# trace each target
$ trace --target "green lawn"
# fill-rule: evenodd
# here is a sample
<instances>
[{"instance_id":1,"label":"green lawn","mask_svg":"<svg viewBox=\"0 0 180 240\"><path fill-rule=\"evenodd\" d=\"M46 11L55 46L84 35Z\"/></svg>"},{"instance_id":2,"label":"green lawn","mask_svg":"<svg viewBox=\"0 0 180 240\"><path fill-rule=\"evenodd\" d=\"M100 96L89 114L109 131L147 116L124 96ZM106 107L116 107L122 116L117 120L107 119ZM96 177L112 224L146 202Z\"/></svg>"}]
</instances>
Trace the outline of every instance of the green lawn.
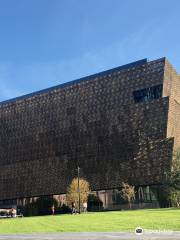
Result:
<instances>
[{"instance_id":1,"label":"green lawn","mask_svg":"<svg viewBox=\"0 0 180 240\"><path fill-rule=\"evenodd\" d=\"M78 215L59 215L51 216L35 217L31 217L12 219L0 219L0 234L11 233L22 233L63 232L101 232L108 231L106 232L123 231L133 231L138 225L145 229L156 230L173 230L180 231L180 209L152 209L148 210L121 211L112 212L90 213Z\"/></svg>"}]
</instances>

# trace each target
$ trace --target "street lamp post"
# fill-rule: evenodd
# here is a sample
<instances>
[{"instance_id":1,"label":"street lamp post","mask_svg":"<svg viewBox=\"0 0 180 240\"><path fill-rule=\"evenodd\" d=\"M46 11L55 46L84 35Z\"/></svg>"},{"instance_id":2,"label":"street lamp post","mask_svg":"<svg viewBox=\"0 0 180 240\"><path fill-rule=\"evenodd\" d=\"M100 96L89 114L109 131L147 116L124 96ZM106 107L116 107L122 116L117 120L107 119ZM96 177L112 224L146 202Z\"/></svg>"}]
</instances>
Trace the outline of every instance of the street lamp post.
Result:
<instances>
[{"instance_id":1,"label":"street lamp post","mask_svg":"<svg viewBox=\"0 0 180 240\"><path fill-rule=\"evenodd\" d=\"M79 215L81 211L80 208L80 180L79 182L80 178L79 180L80 173L80 169L78 165L78 199L79 211Z\"/></svg>"}]
</instances>

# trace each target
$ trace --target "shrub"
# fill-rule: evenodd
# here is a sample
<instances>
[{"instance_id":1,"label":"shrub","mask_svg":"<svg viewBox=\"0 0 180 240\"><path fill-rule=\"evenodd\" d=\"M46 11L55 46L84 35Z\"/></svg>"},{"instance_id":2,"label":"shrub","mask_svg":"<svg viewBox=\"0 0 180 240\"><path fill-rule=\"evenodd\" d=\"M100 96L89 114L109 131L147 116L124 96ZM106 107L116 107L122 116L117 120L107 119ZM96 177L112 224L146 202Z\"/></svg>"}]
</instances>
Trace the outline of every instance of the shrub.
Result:
<instances>
[{"instance_id":1,"label":"shrub","mask_svg":"<svg viewBox=\"0 0 180 240\"><path fill-rule=\"evenodd\" d=\"M101 211L105 208L103 208L103 203L98 196L93 194L89 194L88 199L88 205L87 210L90 211Z\"/></svg>"}]
</instances>

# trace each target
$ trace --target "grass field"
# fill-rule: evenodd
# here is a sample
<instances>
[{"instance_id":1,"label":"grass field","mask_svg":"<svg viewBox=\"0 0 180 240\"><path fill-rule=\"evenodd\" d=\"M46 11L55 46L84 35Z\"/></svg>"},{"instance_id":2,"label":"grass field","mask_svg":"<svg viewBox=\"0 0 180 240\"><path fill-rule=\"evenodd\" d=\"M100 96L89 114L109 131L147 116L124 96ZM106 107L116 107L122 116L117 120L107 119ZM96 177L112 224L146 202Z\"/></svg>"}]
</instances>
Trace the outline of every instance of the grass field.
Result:
<instances>
[{"instance_id":1,"label":"grass field","mask_svg":"<svg viewBox=\"0 0 180 240\"><path fill-rule=\"evenodd\" d=\"M0 219L0 234L11 233L22 233L63 232L96 232L133 231L138 225L145 229L154 230L173 230L180 231L180 209L151 209L149 210L120 211L112 212L91 213L76 215L59 215L51 216L35 217L31 217L12 219Z\"/></svg>"}]
</instances>

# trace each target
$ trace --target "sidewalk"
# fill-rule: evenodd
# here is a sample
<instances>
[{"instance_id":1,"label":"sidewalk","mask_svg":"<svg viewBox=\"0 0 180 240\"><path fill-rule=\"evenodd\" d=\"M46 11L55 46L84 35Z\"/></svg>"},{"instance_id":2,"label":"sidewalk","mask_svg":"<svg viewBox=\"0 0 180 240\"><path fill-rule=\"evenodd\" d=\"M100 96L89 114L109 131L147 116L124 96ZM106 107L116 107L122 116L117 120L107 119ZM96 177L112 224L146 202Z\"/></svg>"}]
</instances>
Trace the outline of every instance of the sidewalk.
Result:
<instances>
[{"instance_id":1,"label":"sidewalk","mask_svg":"<svg viewBox=\"0 0 180 240\"><path fill-rule=\"evenodd\" d=\"M109 240L113 239L114 240L118 239L123 240L174 240L180 240L180 231L178 232L169 232L155 233L147 232L140 236L138 236L133 233L126 233L122 232L118 233L105 233L107 232L99 233L67 233L37 234L18 234L8 235L6 234L0 235L0 240Z\"/></svg>"}]
</instances>

